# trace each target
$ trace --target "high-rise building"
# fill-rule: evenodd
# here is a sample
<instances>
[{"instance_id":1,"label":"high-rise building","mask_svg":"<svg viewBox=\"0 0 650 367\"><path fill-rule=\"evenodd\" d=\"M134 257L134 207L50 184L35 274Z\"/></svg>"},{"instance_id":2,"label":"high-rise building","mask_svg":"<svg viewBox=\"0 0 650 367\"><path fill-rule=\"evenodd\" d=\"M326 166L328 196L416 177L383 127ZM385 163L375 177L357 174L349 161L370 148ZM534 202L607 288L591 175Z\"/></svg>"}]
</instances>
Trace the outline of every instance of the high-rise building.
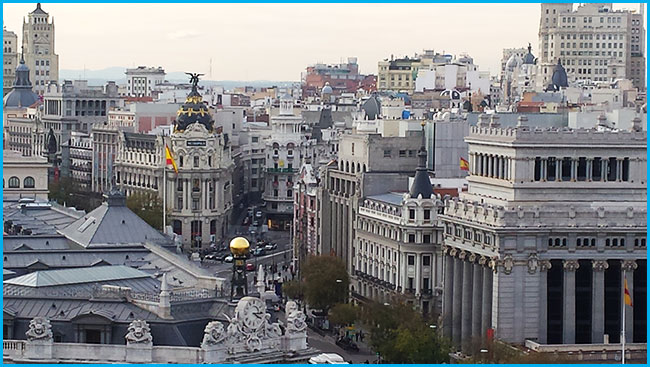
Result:
<instances>
[{"instance_id":1,"label":"high-rise building","mask_svg":"<svg viewBox=\"0 0 650 367\"><path fill-rule=\"evenodd\" d=\"M305 72L301 75L303 97L317 96L328 82L331 87L332 92L336 95L343 93L355 93L366 76L359 74L359 68L356 57L348 57L347 63L343 63L331 65L327 64L319 63L307 67Z\"/></svg>"},{"instance_id":2,"label":"high-rise building","mask_svg":"<svg viewBox=\"0 0 650 367\"><path fill-rule=\"evenodd\" d=\"M15 76L15 70L18 65L18 47L17 36L13 31L9 31L3 26L3 58L4 62L3 71L3 97L12 89Z\"/></svg>"},{"instance_id":3,"label":"high-rise building","mask_svg":"<svg viewBox=\"0 0 650 367\"><path fill-rule=\"evenodd\" d=\"M445 227L443 311L444 334L466 350L471 349L472 340L485 337L488 329L493 329L495 337L506 342L523 344L527 339L542 344L603 344L609 334L609 343L618 343L621 330L624 275L633 298L643 303L627 310L625 321L627 342L646 342L646 202L646 135L637 119L630 131L609 130L601 123L596 129L531 129L522 115L516 128L502 128L494 121L471 127L468 135L470 176L468 192L449 202L441 218Z\"/></svg>"},{"instance_id":4,"label":"high-rise building","mask_svg":"<svg viewBox=\"0 0 650 367\"><path fill-rule=\"evenodd\" d=\"M559 59L565 68L570 81L589 79L593 81L612 81L616 79L627 78L635 81L635 85L641 89L645 88L645 33L643 11L639 14L634 11L624 10L613 10L611 3L583 4L574 9L571 3L550 3L541 5L539 36L540 81L544 86L550 84L554 69Z\"/></svg>"},{"instance_id":5,"label":"high-rise building","mask_svg":"<svg viewBox=\"0 0 650 367\"><path fill-rule=\"evenodd\" d=\"M34 90L39 94L43 94L47 85L51 82L58 83L59 77L59 60L58 56L55 52L55 31L54 20L50 18L49 14L42 9L40 3L38 3L36 9L28 14L28 21L23 23L23 29L22 50L26 63L30 70L30 79L34 84Z\"/></svg>"}]
</instances>

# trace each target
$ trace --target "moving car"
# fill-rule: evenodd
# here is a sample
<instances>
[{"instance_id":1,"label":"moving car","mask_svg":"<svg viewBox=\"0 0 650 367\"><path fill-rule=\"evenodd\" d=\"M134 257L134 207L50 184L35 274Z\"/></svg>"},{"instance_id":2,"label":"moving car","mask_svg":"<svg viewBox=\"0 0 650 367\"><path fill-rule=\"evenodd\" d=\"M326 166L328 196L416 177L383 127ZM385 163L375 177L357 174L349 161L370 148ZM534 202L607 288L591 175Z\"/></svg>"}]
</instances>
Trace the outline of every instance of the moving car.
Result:
<instances>
[{"instance_id":1,"label":"moving car","mask_svg":"<svg viewBox=\"0 0 650 367\"><path fill-rule=\"evenodd\" d=\"M253 255L256 256L261 256L266 254L266 249L262 247L258 247L253 251Z\"/></svg>"},{"instance_id":2,"label":"moving car","mask_svg":"<svg viewBox=\"0 0 650 367\"><path fill-rule=\"evenodd\" d=\"M246 266L246 270L249 271L255 271L255 267L254 264L251 263L247 263Z\"/></svg>"},{"instance_id":3,"label":"moving car","mask_svg":"<svg viewBox=\"0 0 650 367\"><path fill-rule=\"evenodd\" d=\"M234 259L232 255L226 255L228 256L224 257L223 261L227 263L231 263L235 260Z\"/></svg>"},{"instance_id":4,"label":"moving car","mask_svg":"<svg viewBox=\"0 0 650 367\"><path fill-rule=\"evenodd\" d=\"M275 243L268 243L270 244L266 244L264 247L265 250L270 251L277 249L277 244Z\"/></svg>"},{"instance_id":5,"label":"moving car","mask_svg":"<svg viewBox=\"0 0 650 367\"><path fill-rule=\"evenodd\" d=\"M257 217L255 218L261 218L262 216L262 211L257 211L255 216Z\"/></svg>"},{"instance_id":6,"label":"moving car","mask_svg":"<svg viewBox=\"0 0 650 367\"><path fill-rule=\"evenodd\" d=\"M345 350L350 351L358 352L359 350L358 346L351 339L347 337L341 337L337 339L336 344L340 347Z\"/></svg>"},{"instance_id":7,"label":"moving car","mask_svg":"<svg viewBox=\"0 0 650 367\"><path fill-rule=\"evenodd\" d=\"M309 364L350 364L344 360L343 357L335 353L322 353L322 354L309 358Z\"/></svg>"}]
</instances>

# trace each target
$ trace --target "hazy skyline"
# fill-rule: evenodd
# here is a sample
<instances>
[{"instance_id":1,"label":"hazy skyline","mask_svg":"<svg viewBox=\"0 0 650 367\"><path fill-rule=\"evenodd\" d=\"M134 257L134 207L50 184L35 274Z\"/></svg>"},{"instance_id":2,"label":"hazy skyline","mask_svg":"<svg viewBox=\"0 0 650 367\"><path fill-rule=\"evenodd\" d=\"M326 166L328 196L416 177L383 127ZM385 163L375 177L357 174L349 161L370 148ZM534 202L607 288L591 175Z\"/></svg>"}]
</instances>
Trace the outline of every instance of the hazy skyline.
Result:
<instances>
[{"instance_id":1,"label":"hazy skyline","mask_svg":"<svg viewBox=\"0 0 650 367\"><path fill-rule=\"evenodd\" d=\"M530 42L537 57L540 4L51 4L45 3L41 7L54 18L56 33L55 51L59 56L60 69L79 69L96 70L110 67L161 66L167 71L191 71L205 73L208 80L298 80L305 67L316 62L337 63L353 56L357 57L361 72L365 74L377 74L377 61L392 57L412 56L425 49L454 54L468 53L481 70L498 73L503 48L525 47ZM7 30L17 33L21 45L22 19L37 6L29 4L3 4L3 20ZM638 4L614 4L614 8L638 8Z\"/></svg>"}]
</instances>

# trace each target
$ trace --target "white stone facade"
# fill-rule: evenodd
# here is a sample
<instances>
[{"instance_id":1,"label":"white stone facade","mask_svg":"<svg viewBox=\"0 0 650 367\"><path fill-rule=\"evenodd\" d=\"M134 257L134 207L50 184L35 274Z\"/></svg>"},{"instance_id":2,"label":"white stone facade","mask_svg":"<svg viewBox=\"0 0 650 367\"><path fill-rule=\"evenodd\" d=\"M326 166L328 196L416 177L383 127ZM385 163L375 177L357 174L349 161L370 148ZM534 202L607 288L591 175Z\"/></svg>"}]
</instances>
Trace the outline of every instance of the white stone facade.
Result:
<instances>
[{"instance_id":1,"label":"white stone facade","mask_svg":"<svg viewBox=\"0 0 650 367\"><path fill-rule=\"evenodd\" d=\"M443 298L443 321L445 332L455 343L469 349L472 339L485 337L487 329L493 328L497 338L514 343L522 343L529 339L545 344L603 343L604 334L608 334L611 342L618 340L622 287L622 269L626 269L628 286L634 297L645 297L645 289L634 290L634 278L646 273L646 133L641 131L580 130L560 129L529 129L521 119L517 128L501 129L497 125L472 127L468 138L470 161L469 191L449 202L442 219L445 229L445 268ZM641 340L633 325L646 322L642 315L629 312L626 318L627 341Z\"/></svg>"},{"instance_id":2,"label":"white stone facade","mask_svg":"<svg viewBox=\"0 0 650 367\"><path fill-rule=\"evenodd\" d=\"M150 67L140 66L136 68L126 69L125 73L127 81L127 95L135 97L152 97L152 91L156 89L156 86L165 82L166 73L162 67Z\"/></svg>"},{"instance_id":3,"label":"white stone facade","mask_svg":"<svg viewBox=\"0 0 650 367\"><path fill-rule=\"evenodd\" d=\"M25 157L19 152L7 150L3 150L3 198L31 198L35 199L48 200L48 169L49 165L45 158L37 157Z\"/></svg>"},{"instance_id":4,"label":"white stone facade","mask_svg":"<svg viewBox=\"0 0 650 367\"><path fill-rule=\"evenodd\" d=\"M33 91L39 94L43 94L48 84L52 82L58 83L59 79L59 57L55 52L55 29L53 18L50 19L49 14L43 11L39 3L34 11L28 14L27 21L23 23L23 35L22 40L23 54L26 64L30 71L30 79L33 85Z\"/></svg>"}]
</instances>

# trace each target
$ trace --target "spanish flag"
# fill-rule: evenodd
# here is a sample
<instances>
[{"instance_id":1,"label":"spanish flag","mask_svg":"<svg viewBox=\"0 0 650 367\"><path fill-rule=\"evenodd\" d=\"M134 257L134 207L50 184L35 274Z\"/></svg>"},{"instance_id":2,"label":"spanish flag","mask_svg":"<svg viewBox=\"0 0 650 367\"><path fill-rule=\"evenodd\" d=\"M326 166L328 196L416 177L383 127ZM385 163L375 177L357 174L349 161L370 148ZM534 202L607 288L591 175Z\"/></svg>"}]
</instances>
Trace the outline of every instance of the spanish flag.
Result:
<instances>
[{"instance_id":1,"label":"spanish flag","mask_svg":"<svg viewBox=\"0 0 650 367\"><path fill-rule=\"evenodd\" d=\"M463 158L461 156L460 161L460 169L465 171L469 171L469 162Z\"/></svg>"},{"instance_id":2,"label":"spanish flag","mask_svg":"<svg viewBox=\"0 0 650 367\"><path fill-rule=\"evenodd\" d=\"M178 169L176 163L173 158L171 154L170 150L166 144L165 146L166 164L166 165L170 165L171 164L173 166L175 173L178 173Z\"/></svg>"},{"instance_id":3,"label":"spanish flag","mask_svg":"<svg viewBox=\"0 0 650 367\"><path fill-rule=\"evenodd\" d=\"M624 278L624 300L625 304L630 306L631 307L633 306L632 301L632 299L628 288L626 276Z\"/></svg>"}]
</instances>

